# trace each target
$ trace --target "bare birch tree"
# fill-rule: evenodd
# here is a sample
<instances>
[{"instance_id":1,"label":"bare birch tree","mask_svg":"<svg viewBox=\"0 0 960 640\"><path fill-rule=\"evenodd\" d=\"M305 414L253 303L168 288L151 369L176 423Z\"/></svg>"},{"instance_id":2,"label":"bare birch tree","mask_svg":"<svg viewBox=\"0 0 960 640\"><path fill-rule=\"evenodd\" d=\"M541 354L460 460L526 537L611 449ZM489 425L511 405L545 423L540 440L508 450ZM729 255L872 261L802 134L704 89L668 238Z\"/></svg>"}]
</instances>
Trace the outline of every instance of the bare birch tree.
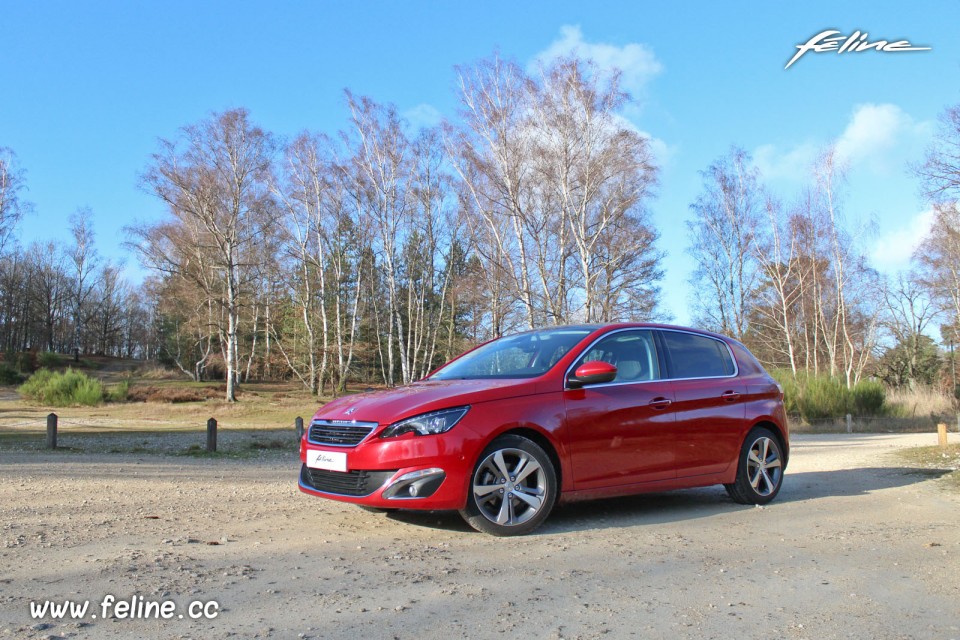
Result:
<instances>
[{"instance_id":1,"label":"bare birch tree","mask_svg":"<svg viewBox=\"0 0 960 640\"><path fill-rule=\"evenodd\" d=\"M947 108L940 118L940 123L924 163L914 170L922 182L922 188L934 207L934 221L926 237L913 255L921 271L922 281L932 297L949 316L948 324L960 327L960 104Z\"/></svg>"},{"instance_id":2,"label":"bare birch tree","mask_svg":"<svg viewBox=\"0 0 960 640\"><path fill-rule=\"evenodd\" d=\"M478 248L485 247L488 257L497 263L490 270L507 276L521 306L526 325L531 328L545 321L541 306L535 300L528 231L547 231L546 223L539 218L533 208L535 179L532 174L529 100L530 80L518 65L495 56L471 66L458 68L458 86L461 105L461 127L448 129L447 149L472 205L472 211L484 224L474 236Z\"/></svg>"},{"instance_id":3,"label":"bare birch tree","mask_svg":"<svg viewBox=\"0 0 960 640\"><path fill-rule=\"evenodd\" d=\"M895 347L899 347L904 353L903 363L904 367L903 378L913 388L919 379L925 341L925 332L938 315L938 311L929 297L917 275L913 273L900 273L894 280L885 282L883 290L884 307L883 328L892 339Z\"/></svg>"},{"instance_id":4,"label":"bare birch tree","mask_svg":"<svg viewBox=\"0 0 960 640\"><path fill-rule=\"evenodd\" d=\"M799 259L799 242L793 217L785 216L782 204L768 197L764 204L766 233L759 234L753 246L762 281L757 293L757 302L755 307L754 336L763 343L767 353L776 354L776 364L786 361L795 376L798 371L798 340L800 332L798 325L802 323L802 313L798 306L802 296L804 279L803 266Z\"/></svg>"},{"instance_id":5,"label":"bare birch tree","mask_svg":"<svg viewBox=\"0 0 960 640\"><path fill-rule=\"evenodd\" d=\"M99 275L100 259L94 245L95 238L92 223L92 211L88 208L81 208L70 217L70 228L73 239L69 257L72 268L72 282L71 301L73 320L73 350L75 355L86 351L86 325L92 314L91 303L92 297L99 284Z\"/></svg>"},{"instance_id":6,"label":"bare birch tree","mask_svg":"<svg viewBox=\"0 0 960 640\"><path fill-rule=\"evenodd\" d=\"M620 90L618 74L601 74L591 62L574 58L555 60L540 68L538 77L530 77L516 65L496 57L459 69L462 127L447 127L447 146L460 179L462 197L472 218L465 227L493 287L488 295L495 328L510 315L503 307L513 299L529 327L547 323L650 317L654 313L661 254L654 248L658 235L647 220L645 206L657 177L648 141L617 114L630 98Z\"/></svg>"},{"instance_id":7,"label":"bare birch tree","mask_svg":"<svg viewBox=\"0 0 960 640\"><path fill-rule=\"evenodd\" d=\"M386 328L385 343L380 351L387 385L395 384L395 369L399 361L401 380L405 382L412 380L405 338L407 327L401 308L401 293L398 280L404 231L412 213L412 201L408 182L411 171L410 143L403 131L401 121L394 107L380 105L365 97L355 97L347 91L347 100L351 113L352 131L344 137L352 143L351 174L353 178L352 191L358 210L369 218L374 252L381 263L386 295L384 316L377 315L382 328Z\"/></svg>"},{"instance_id":8,"label":"bare birch tree","mask_svg":"<svg viewBox=\"0 0 960 640\"><path fill-rule=\"evenodd\" d=\"M167 205L176 227L186 233L165 238L179 251L166 259L180 273L191 278L208 293L218 306L223 323L218 324L227 379L226 400L236 401L235 390L239 374L238 329L242 299L254 262L252 246L271 224L275 216L267 185L275 144L271 135L251 123L246 109L236 109L214 115L198 124L184 127L176 140L162 140L143 177L144 185ZM134 230L143 254L157 258L158 250L149 246L159 238L148 229ZM186 240L187 246L175 244L174 240ZM154 230L163 232L167 225L158 225Z\"/></svg>"},{"instance_id":9,"label":"bare birch tree","mask_svg":"<svg viewBox=\"0 0 960 640\"><path fill-rule=\"evenodd\" d=\"M354 201L358 219L369 232L368 246L381 268L375 269L377 277L367 279L385 383L393 385L397 374L404 384L419 379L435 366L434 358L450 276L443 255L450 245L448 201L449 181L443 170L443 157L438 132L427 129L412 139L404 131L404 124L392 105L380 105L366 98L358 98L347 92L353 129L343 136L350 154L350 163L344 169L349 191ZM385 299L379 300L381 289Z\"/></svg>"},{"instance_id":10,"label":"bare birch tree","mask_svg":"<svg viewBox=\"0 0 960 640\"><path fill-rule=\"evenodd\" d=\"M541 205L548 208L543 217L558 230L547 238L549 245L541 252L538 244L537 261L548 309L556 322L580 318L587 322L649 317L655 304L649 295L660 275L657 267L660 256L653 247L658 235L646 219L645 205L656 182L657 171L647 139L632 129L617 115L630 98L620 89L619 74L602 75L593 64L574 58L559 60L541 70L542 78L531 87L533 154Z\"/></svg>"},{"instance_id":11,"label":"bare birch tree","mask_svg":"<svg viewBox=\"0 0 960 640\"><path fill-rule=\"evenodd\" d=\"M946 109L939 118L939 126L933 141L927 153L925 162L914 170L920 178L924 192L931 201L943 203L960 200L960 103Z\"/></svg>"},{"instance_id":12,"label":"bare birch tree","mask_svg":"<svg viewBox=\"0 0 960 640\"><path fill-rule=\"evenodd\" d=\"M324 201L326 197L329 162L326 157L330 144L328 139L303 133L287 147L282 169L282 183L273 185L273 190L285 215L283 230L283 245L289 261L283 264L295 274L290 288L304 329L305 339L301 366L295 354L289 353L282 340L277 340L277 345L294 375L314 394L318 392L327 370L329 327L324 302L327 292L325 273L326 251L326 226L324 222Z\"/></svg>"},{"instance_id":13,"label":"bare birch tree","mask_svg":"<svg viewBox=\"0 0 960 640\"><path fill-rule=\"evenodd\" d=\"M845 169L839 165L835 148L831 146L822 152L814 166L818 211L814 213L822 219L823 240L830 267L829 296L820 296L817 316L825 345L831 375L842 373L848 387L852 387L860 379L876 340L878 324L876 310L876 298L879 287L876 273L867 265L866 258L858 250L860 238L848 233L840 205L838 190L845 177Z\"/></svg>"},{"instance_id":14,"label":"bare birch tree","mask_svg":"<svg viewBox=\"0 0 960 640\"><path fill-rule=\"evenodd\" d=\"M914 259L920 271L920 281L941 309L946 312L950 319L950 324L957 324L960 320L960 209L957 202L943 202L934 205L934 220L929 232L914 253Z\"/></svg>"},{"instance_id":15,"label":"bare birch tree","mask_svg":"<svg viewBox=\"0 0 960 640\"><path fill-rule=\"evenodd\" d=\"M22 199L22 192L26 189L23 170L19 166L15 153L10 148L0 147L0 254L4 253L9 240L17 225L23 217L31 208L30 204Z\"/></svg>"},{"instance_id":16,"label":"bare birch tree","mask_svg":"<svg viewBox=\"0 0 960 640\"><path fill-rule=\"evenodd\" d=\"M747 331L751 306L751 299L758 281L758 267L754 248L755 236L761 220L763 198L756 171L745 151L734 146L726 156L716 161L703 173L704 191L691 206L696 217L687 224L692 242L689 251L698 265L691 280L696 294L694 305L706 325L742 340Z\"/></svg>"}]
</instances>

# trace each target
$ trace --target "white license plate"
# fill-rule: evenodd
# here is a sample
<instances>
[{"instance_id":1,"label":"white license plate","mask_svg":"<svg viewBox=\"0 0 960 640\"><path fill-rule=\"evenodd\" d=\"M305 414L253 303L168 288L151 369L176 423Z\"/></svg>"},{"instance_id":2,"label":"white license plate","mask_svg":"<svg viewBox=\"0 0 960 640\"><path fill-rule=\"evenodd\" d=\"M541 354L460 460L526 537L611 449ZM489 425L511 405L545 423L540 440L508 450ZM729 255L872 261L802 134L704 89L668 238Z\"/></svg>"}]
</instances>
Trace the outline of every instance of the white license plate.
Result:
<instances>
[{"instance_id":1,"label":"white license plate","mask_svg":"<svg viewBox=\"0 0 960 640\"><path fill-rule=\"evenodd\" d=\"M347 456L346 452L336 452L312 450L307 450L306 455L306 463L308 467L327 470L345 472L347 471Z\"/></svg>"}]
</instances>

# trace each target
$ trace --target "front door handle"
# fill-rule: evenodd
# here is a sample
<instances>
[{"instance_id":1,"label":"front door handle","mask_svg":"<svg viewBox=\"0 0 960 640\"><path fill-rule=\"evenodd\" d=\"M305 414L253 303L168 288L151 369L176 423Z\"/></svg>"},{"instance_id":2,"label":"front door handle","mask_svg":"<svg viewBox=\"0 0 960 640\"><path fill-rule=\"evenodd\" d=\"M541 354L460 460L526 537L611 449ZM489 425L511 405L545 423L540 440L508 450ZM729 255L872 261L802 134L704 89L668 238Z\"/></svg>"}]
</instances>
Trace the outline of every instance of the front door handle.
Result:
<instances>
[{"instance_id":1,"label":"front door handle","mask_svg":"<svg viewBox=\"0 0 960 640\"><path fill-rule=\"evenodd\" d=\"M653 409L658 410L663 410L670 406L673 402L669 399L664 397L657 397L650 401L649 404Z\"/></svg>"},{"instance_id":2,"label":"front door handle","mask_svg":"<svg viewBox=\"0 0 960 640\"><path fill-rule=\"evenodd\" d=\"M733 402L739 399L740 395L738 392L730 390L725 392L721 394L721 398L728 402Z\"/></svg>"}]
</instances>

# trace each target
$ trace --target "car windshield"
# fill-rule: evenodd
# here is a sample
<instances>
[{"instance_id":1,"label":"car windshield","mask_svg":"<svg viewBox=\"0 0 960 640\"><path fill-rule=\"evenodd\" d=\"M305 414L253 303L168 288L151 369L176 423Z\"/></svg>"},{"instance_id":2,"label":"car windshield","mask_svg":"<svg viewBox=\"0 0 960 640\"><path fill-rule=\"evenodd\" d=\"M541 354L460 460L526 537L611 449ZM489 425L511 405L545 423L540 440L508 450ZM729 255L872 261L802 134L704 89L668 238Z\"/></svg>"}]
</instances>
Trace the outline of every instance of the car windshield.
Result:
<instances>
[{"instance_id":1,"label":"car windshield","mask_svg":"<svg viewBox=\"0 0 960 640\"><path fill-rule=\"evenodd\" d=\"M435 380L502 378L531 378L544 374L585 337L591 332L592 328L572 328L568 327L529 332L501 338L482 346L445 366L429 378Z\"/></svg>"}]
</instances>

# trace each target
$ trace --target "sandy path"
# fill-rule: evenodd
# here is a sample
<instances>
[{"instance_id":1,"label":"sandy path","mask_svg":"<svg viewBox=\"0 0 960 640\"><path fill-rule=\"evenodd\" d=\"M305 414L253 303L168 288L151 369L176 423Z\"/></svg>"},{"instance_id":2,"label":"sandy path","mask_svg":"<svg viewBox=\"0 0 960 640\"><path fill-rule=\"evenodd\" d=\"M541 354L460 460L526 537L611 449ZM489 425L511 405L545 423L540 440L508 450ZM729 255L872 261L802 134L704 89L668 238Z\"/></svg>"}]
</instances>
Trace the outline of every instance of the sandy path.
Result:
<instances>
[{"instance_id":1,"label":"sandy path","mask_svg":"<svg viewBox=\"0 0 960 640\"><path fill-rule=\"evenodd\" d=\"M719 487L575 505L558 510L536 535L500 540L470 531L455 514L378 515L300 494L296 489L297 466L292 454L273 453L256 460L197 460L174 457L0 452L0 638L254 638L616 637L745 638L960 638L960 497L938 487L929 474L899 468L889 452L898 447L932 443L933 435L796 436L785 488L776 502L763 509L736 506ZM192 600L217 601L222 609L213 621L102 619L98 606L105 594L176 602L179 616ZM91 608L83 621L31 620L29 604L45 600L91 600Z\"/></svg>"}]
</instances>

